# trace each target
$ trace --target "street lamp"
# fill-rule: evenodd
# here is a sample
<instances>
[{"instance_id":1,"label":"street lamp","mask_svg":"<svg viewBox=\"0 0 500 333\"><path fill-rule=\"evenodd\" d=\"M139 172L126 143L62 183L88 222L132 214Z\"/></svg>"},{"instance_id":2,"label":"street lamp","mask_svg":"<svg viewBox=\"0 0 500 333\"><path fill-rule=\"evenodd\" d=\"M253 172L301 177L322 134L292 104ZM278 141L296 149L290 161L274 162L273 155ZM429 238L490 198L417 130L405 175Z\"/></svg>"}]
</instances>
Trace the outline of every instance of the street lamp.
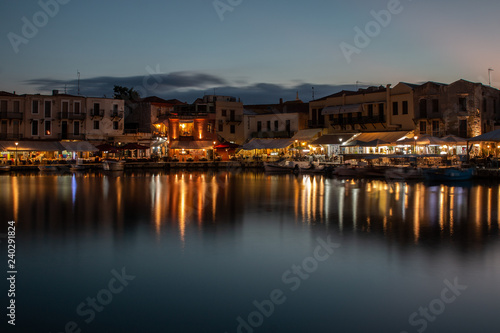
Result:
<instances>
[{"instance_id":1,"label":"street lamp","mask_svg":"<svg viewBox=\"0 0 500 333\"><path fill-rule=\"evenodd\" d=\"M416 155L416 142L418 138L418 136L414 136L414 152Z\"/></svg>"},{"instance_id":2,"label":"street lamp","mask_svg":"<svg viewBox=\"0 0 500 333\"><path fill-rule=\"evenodd\" d=\"M16 149L15 154L15 166L17 166L17 154L18 142L15 142Z\"/></svg>"},{"instance_id":3,"label":"street lamp","mask_svg":"<svg viewBox=\"0 0 500 333\"><path fill-rule=\"evenodd\" d=\"M217 142L213 141L213 160L215 163L215 147L216 143Z\"/></svg>"}]
</instances>

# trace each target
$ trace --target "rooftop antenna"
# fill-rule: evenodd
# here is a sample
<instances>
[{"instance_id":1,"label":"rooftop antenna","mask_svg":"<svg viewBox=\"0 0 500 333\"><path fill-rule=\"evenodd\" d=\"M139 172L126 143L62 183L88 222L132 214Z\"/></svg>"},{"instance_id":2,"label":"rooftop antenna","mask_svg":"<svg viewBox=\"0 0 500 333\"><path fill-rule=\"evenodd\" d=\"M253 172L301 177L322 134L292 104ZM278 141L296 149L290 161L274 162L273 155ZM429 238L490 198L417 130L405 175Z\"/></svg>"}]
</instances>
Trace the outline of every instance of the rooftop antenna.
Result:
<instances>
[{"instance_id":1,"label":"rooftop antenna","mask_svg":"<svg viewBox=\"0 0 500 333\"><path fill-rule=\"evenodd\" d=\"M490 88L491 86L491 72L495 70L491 68L489 68L488 71L489 83Z\"/></svg>"},{"instance_id":2,"label":"rooftop antenna","mask_svg":"<svg viewBox=\"0 0 500 333\"><path fill-rule=\"evenodd\" d=\"M78 85L77 95L80 95L80 73L77 68Z\"/></svg>"}]
</instances>

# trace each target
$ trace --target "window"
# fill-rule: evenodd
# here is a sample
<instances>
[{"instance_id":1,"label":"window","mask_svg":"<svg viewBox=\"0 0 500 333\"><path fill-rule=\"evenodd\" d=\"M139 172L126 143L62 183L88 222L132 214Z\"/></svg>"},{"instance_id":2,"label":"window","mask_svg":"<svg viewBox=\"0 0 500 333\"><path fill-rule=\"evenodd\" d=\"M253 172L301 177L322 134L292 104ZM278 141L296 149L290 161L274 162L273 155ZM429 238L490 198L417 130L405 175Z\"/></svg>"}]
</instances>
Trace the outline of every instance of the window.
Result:
<instances>
[{"instance_id":1,"label":"window","mask_svg":"<svg viewBox=\"0 0 500 333\"><path fill-rule=\"evenodd\" d=\"M230 132L231 134L235 134L235 125L230 125Z\"/></svg>"},{"instance_id":2,"label":"window","mask_svg":"<svg viewBox=\"0 0 500 333\"><path fill-rule=\"evenodd\" d=\"M384 103L379 103L378 106L379 111L379 115L382 116L384 115Z\"/></svg>"},{"instance_id":3,"label":"window","mask_svg":"<svg viewBox=\"0 0 500 333\"><path fill-rule=\"evenodd\" d=\"M279 122L280 121L276 120L274 122L274 130L277 131L279 130Z\"/></svg>"},{"instance_id":4,"label":"window","mask_svg":"<svg viewBox=\"0 0 500 333\"><path fill-rule=\"evenodd\" d=\"M67 114L69 111L69 102L67 101L63 101L62 103L61 110L62 112Z\"/></svg>"},{"instance_id":5,"label":"window","mask_svg":"<svg viewBox=\"0 0 500 333\"><path fill-rule=\"evenodd\" d=\"M80 114L81 110L81 105L79 101L78 102L74 102L74 113L76 114Z\"/></svg>"},{"instance_id":6,"label":"window","mask_svg":"<svg viewBox=\"0 0 500 333\"><path fill-rule=\"evenodd\" d=\"M222 111L221 109L221 115L222 117L226 117L227 115L227 110L223 109Z\"/></svg>"},{"instance_id":7,"label":"window","mask_svg":"<svg viewBox=\"0 0 500 333\"><path fill-rule=\"evenodd\" d=\"M467 111L467 99L465 97L461 97L460 99L459 97L459 111Z\"/></svg>"},{"instance_id":8,"label":"window","mask_svg":"<svg viewBox=\"0 0 500 333\"><path fill-rule=\"evenodd\" d=\"M230 110L230 121L235 121L235 110Z\"/></svg>"},{"instance_id":9,"label":"window","mask_svg":"<svg viewBox=\"0 0 500 333\"><path fill-rule=\"evenodd\" d=\"M99 130L99 120L98 122L97 120L93 122L93 129L95 130Z\"/></svg>"},{"instance_id":10,"label":"window","mask_svg":"<svg viewBox=\"0 0 500 333\"><path fill-rule=\"evenodd\" d=\"M73 126L73 134L76 136L80 135L80 122L78 121L74 121Z\"/></svg>"},{"instance_id":11,"label":"window","mask_svg":"<svg viewBox=\"0 0 500 333\"><path fill-rule=\"evenodd\" d=\"M262 130L262 123L261 121L257 121L257 132L261 132Z\"/></svg>"},{"instance_id":12,"label":"window","mask_svg":"<svg viewBox=\"0 0 500 333\"><path fill-rule=\"evenodd\" d=\"M286 120L286 131L289 132L291 131L291 122L290 120Z\"/></svg>"},{"instance_id":13,"label":"window","mask_svg":"<svg viewBox=\"0 0 500 333\"><path fill-rule=\"evenodd\" d=\"M408 101L403 101L402 104L402 113L403 115L407 115L408 113Z\"/></svg>"},{"instance_id":14,"label":"window","mask_svg":"<svg viewBox=\"0 0 500 333\"><path fill-rule=\"evenodd\" d=\"M219 132L223 132L223 126L224 128L223 123L223 122L224 121L220 120L218 126L218 130Z\"/></svg>"},{"instance_id":15,"label":"window","mask_svg":"<svg viewBox=\"0 0 500 333\"><path fill-rule=\"evenodd\" d=\"M425 121L421 121L420 124L419 128L420 132L420 134L426 134L427 132L427 122Z\"/></svg>"},{"instance_id":16,"label":"window","mask_svg":"<svg viewBox=\"0 0 500 333\"><path fill-rule=\"evenodd\" d=\"M487 99L485 98L483 98L483 106L482 108L483 112L487 112Z\"/></svg>"},{"instance_id":17,"label":"window","mask_svg":"<svg viewBox=\"0 0 500 333\"><path fill-rule=\"evenodd\" d=\"M399 105L398 102L393 102L393 115L397 115L399 114L398 105Z\"/></svg>"},{"instance_id":18,"label":"window","mask_svg":"<svg viewBox=\"0 0 500 333\"><path fill-rule=\"evenodd\" d=\"M39 104L38 100L33 100L32 103L32 114L38 114L39 112L39 107L38 109Z\"/></svg>"},{"instance_id":19,"label":"window","mask_svg":"<svg viewBox=\"0 0 500 333\"><path fill-rule=\"evenodd\" d=\"M40 135L38 133L38 122L37 120L33 120L32 123L31 130L31 134L32 136L36 136Z\"/></svg>"},{"instance_id":20,"label":"window","mask_svg":"<svg viewBox=\"0 0 500 333\"><path fill-rule=\"evenodd\" d=\"M114 114L118 113L118 105L117 104L113 104L113 112Z\"/></svg>"},{"instance_id":21,"label":"window","mask_svg":"<svg viewBox=\"0 0 500 333\"><path fill-rule=\"evenodd\" d=\"M94 103L93 106L94 106L92 116L98 116L100 113L99 114L100 110L100 104L98 103Z\"/></svg>"},{"instance_id":22,"label":"window","mask_svg":"<svg viewBox=\"0 0 500 333\"><path fill-rule=\"evenodd\" d=\"M435 136L439 136L440 134L440 130L439 121L433 121L432 124L432 135Z\"/></svg>"},{"instance_id":23,"label":"window","mask_svg":"<svg viewBox=\"0 0 500 333\"><path fill-rule=\"evenodd\" d=\"M211 133L213 132L213 128L212 123L208 123L207 126L207 133Z\"/></svg>"},{"instance_id":24,"label":"window","mask_svg":"<svg viewBox=\"0 0 500 333\"><path fill-rule=\"evenodd\" d=\"M427 118L427 100L423 99L419 101L419 108L420 118Z\"/></svg>"},{"instance_id":25,"label":"window","mask_svg":"<svg viewBox=\"0 0 500 333\"><path fill-rule=\"evenodd\" d=\"M468 137L467 124L467 120L459 120L459 136L463 138L464 138Z\"/></svg>"},{"instance_id":26,"label":"window","mask_svg":"<svg viewBox=\"0 0 500 333\"><path fill-rule=\"evenodd\" d=\"M44 104L44 115L46 118L50 118L51 116L51 108L52 102L50 101L45 101Z\"/></svg>"},{"instance_id":27,"label":"window","mask_svg":"<svg viewBox=\"0 0 500 333\"><path fill-rule=\"evenodd\" d=\"M14 101L13 107L14 105L14 110L12 111L19 113L20 111L20 102L18 101Z\"/></svg>"},{"instance_id":28,"label":"window","mask_svg":"<svg viewBox=\"0 0 500 333\"><path fill-rule=\"evenodd\" d=\"M46 136L50 136L52 134L51 131L51 121L47 120L44 123L45 134Z\"/></svg>"},{"instance_id":29,"label":"window","mask_svg":"<svg viewBox=\"0 0 500 333\"><path fill-rule=\"evenodd\" d=\"M369 118L373 117L373 104L369 104L368 107L368 117L371 117Z\"/></svg>"},{"instance_id":30,"label":"window","mask_svg":"<svg viewBox=\"0 0 500 333\"><path fill-rule=\"evenodd\" d=\"M113 130L118 130L119 128L119 122L117 121L113 121Z\"/></svg>"},{"instance_id":31,"label":"window","mask_svg":"<svg viewBox=\"0 0 500 333\"><path fill-rule=\"evenodd\" d=\"M439 111L439 100L437 99L433 99L432 102L432 109L433 113L438 113Z\"/></svg>"},{"instance_id":32,"label":"window","mask_svg":"<svg viewBox=\"0 0 500 333\"><path fill-rule=\"evenodd\" d=\"M271 121L267 121L267 131L271 131Z\"/></svg>"},{"instance_id":33,"label":"window","mask_svg":"<svg viewBox=\"0 0 500 333\"><path fill-rule=\"evenodd\" d=\"M7 112L7 104L8 106L7 102L9 101L5 100L1 100L3 101L0 101L0 111L3 112Z\"/></svg>"}]
</instances>

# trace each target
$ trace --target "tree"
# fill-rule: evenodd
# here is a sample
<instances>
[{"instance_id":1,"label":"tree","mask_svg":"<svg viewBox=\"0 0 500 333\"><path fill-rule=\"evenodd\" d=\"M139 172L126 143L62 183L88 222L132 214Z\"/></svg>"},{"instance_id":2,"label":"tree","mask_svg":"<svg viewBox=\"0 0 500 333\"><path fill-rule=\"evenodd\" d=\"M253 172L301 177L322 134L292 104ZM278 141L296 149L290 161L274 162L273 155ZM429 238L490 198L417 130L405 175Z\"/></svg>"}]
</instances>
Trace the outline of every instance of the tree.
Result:
<instances>
[{"instance_id":1,"label":"tree","mask_svg":"<svg viewBox=\"0 0 500 333\"><path fill-rule=\"evenodd\" d=\"M120 99L128 101L137 101L140 99L140 95L137 91L132 88L128 88L123 86L119 86L115 85L113 91L114 89L114 99Z\"/></svg>"}]
</instances>

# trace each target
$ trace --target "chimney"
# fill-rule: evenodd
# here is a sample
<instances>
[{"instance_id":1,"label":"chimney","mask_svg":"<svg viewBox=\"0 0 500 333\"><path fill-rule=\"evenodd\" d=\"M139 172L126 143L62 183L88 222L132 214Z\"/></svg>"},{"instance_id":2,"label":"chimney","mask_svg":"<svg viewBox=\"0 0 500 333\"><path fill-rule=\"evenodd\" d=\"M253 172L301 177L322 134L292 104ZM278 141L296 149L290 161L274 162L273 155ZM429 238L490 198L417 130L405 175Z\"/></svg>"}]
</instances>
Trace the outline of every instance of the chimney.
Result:
<instances>
[{"instance_id":1,"label":"chimney","mask_svg":"<svg viewBox=\"0 0 500 333\"><path fill-rule=\"evenodd\" d=\"M280 98L280 105L283 104L283 98Z\"/></svg>"},{"instance_id":2,"label":"chimney","mask_svg":"<svg viewBox=\"0 0 500 333\"><path fill-rule=\"evenodd\" d=\"M52 94L53 96L57 96L59 93L59 91L57 90L52 90Z\"/></svg>"}]
</instances>

